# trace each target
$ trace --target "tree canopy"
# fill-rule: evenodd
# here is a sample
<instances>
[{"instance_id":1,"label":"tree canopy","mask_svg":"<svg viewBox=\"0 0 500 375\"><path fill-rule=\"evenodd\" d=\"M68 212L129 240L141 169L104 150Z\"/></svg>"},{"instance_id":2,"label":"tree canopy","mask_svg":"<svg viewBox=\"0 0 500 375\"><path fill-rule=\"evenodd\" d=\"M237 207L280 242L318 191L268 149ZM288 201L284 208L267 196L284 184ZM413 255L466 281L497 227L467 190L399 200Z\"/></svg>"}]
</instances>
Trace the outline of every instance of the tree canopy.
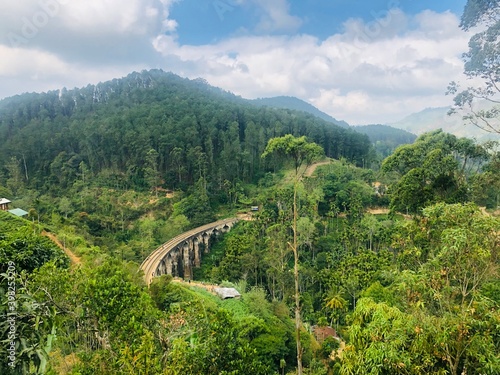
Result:
<instances>
[{"instance_id":1,"label":"tree canopy","mask_svg":"<svg viewBox=\"0 0 500 375\"><path fill-rule=\"evenodd\" d=\"M449 87L449 93L454 95L454 107L451 112L465 111L464 119L478 127L488 132L500 133L500 126L499 117L500 113L498 97L500 90L498 83L500 79L500 64L499 60L500 50L500 3L495 0L468 0L463 13L460 25L463 30L468 31L476 27L480 30L470 38L469 49L464 55L464 74L470 78L478 78L482 81L482 85L472 86L462 89L458 83L452 82Z\"/></svg>"}]
</instances>

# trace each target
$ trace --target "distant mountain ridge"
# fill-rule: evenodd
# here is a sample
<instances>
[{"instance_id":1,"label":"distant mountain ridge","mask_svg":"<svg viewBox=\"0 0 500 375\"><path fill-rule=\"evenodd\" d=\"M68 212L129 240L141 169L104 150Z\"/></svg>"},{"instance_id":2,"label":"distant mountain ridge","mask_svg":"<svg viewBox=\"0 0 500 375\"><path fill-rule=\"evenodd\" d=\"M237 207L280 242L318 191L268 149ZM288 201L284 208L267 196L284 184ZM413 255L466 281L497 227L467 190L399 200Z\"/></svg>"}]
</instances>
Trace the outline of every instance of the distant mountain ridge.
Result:
<instances>
[{"instance_id":1,"label":"distant mountain ridge","mask_svg":"<svg viewBox=\"0 0 500 375\"><path fill-rule=\"evenodd\" d=\"M427 132L439 129L459 137L465 137L475 139L479 141L494 140L500 140L500 136L486 132L478 128L471 124L465 124L460 114L447 115L451 107L436 107L434 108L427 108L419 112L411 114L401 120L387 125L397 128L405 130L418 135Z\"/></svg>"},{"instance_id":2,"label":"distant mountain ridge","mask_svg":"<svg viewBox=\"0 0 500 375\"><path fill-rule=\"evenodd\" d=\"M373 143L381 141L392 141L396 140L398 144L413 143L417 137L416 135L412 133L405 130L393 127L388 125L378 124L368 124L370 125L354 126L352 128L357 131L367 135Z\"/></svg>"},{"instance_id":3,"label":"distant mountain ridge","mask_svg":"<svg viewBox=\"0 0 500 375\"><path fill-rule=\"evenodd\" d=\"M263 106L274 108L294 110L305 112L338 126L351 129L359 133L365 134L369 137L372 144L381 155L386 156L390 155L398 145L412 143L416 139L416 135L401 129L387 125L374 124L359 126L351 126L346 122L335 118L323 112L309 103L295 97L287 96L279 96L275 97L254 99L249 101L254 105Z\"/></svg>"},{"instance_id":4,"label":"distant mountain ridge","mask_svg":"<svg viewBox=\"0 0 500 375\"><path fill-rule=\"evenodd\" d=\"M279 108L296 110L306 112L311 114L324 120L332 123L344 128L349 128L350 126L346 121L338 120L320 110L309 103L305 101L295 97L289 96L275 96L277 97L261 98L255 99L249 101L253 104L261 106L265 106Z\"/></svg>"},{"instance_id":5,"label":"distant mountain ridge","mask_svg":"<svg viewBox=\"0 0 500 375\"><path fill-rule=\"evenodd\" d=\"M413 143L417 137L416 135L407 131L386 125L378 124L372 124L374 125L353 126L352 129L367 135L378 153L383 157L387 157L400 145Z\"/></svg>"}]
</instances>

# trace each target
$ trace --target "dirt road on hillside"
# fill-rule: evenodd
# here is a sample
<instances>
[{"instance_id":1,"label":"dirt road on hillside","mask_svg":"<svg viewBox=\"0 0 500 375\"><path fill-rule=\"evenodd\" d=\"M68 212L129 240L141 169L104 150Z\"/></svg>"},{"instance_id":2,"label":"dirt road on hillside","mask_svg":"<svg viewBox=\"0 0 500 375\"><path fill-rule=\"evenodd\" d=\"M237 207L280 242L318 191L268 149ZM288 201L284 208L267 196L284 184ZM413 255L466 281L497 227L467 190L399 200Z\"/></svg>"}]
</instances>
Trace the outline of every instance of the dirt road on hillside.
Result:
<instances>
[{"instance_id":1,"label":"dirt road on hillside","mask_svg":"<svg viewBox=\"0 0 500 375\"><path fill-rule=\"evenodd\" d=\"M304 176L307 177L311 177L312 175L319 166L326 165L330 164L331 162L330 160L326 160L321 162L315 163L307 167L304 173Z\"/></svg>"},{"instance_id":2,"label":"dirt road on hillside","mask_svg":"<svg viewBox=\"0 0 500 375\"><path fill-rule=\"evenodd\" d=\"M45 236L52 240L57 246L63 250L70 259L71 263L75 265L80 265L81 263L81 258L77 256L69 249L60 242L54 234L44 231L42 231L41 235Z\"/></svg>"}]
</instances>

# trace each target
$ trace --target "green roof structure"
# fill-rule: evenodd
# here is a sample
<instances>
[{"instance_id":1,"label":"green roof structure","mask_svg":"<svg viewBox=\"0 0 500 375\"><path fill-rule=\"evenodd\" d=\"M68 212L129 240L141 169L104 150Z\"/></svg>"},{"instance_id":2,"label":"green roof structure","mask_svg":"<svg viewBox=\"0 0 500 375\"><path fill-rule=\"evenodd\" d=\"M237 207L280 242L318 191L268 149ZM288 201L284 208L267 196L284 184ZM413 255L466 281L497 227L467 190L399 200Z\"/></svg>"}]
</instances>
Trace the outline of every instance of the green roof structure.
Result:
<instances>
[{"instance_id":1,"label":"green roof structure","mask_svg":"<svg viewBox=\"0 0 500 375\"><path fill-rule=\"evenodd\" d=\"M15 208L17 209L12 209L7 212L9 212L19 217L25 216L29 214L24 210L19 208Z\"/></svg>"}]
</instances>

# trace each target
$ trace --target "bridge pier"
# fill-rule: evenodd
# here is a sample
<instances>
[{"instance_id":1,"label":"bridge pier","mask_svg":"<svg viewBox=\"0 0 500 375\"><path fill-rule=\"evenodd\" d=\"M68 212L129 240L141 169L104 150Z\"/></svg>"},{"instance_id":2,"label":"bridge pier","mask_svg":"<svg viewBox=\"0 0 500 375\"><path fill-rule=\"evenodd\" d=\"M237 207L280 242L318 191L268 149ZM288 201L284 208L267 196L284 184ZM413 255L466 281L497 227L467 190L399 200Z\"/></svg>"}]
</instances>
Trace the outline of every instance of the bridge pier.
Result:
<instances>
[{"instance_id":1,"label":"bridge pier","mask_svg":"<svg viewBox=\"0 0 500 375\"><path fill-rule=\"evenodd\" d=\"M169 253L166 258L165 266L165 274L172 275L173 269L172 259Z\"/></svg>"},{"instance_id":2,"label":"bridge pier","mask_svg":"<svg viewBox=\"0 0 500 375\"><path fill-rule=\"evenodd\" d=\"M180 274L179 255L179 250L180 249L176 248L173 253L172 256L172 261L173 259L172 266L172 271L171 275L176 276L177 276Z\"/></svg>"},{"instance_id":3,"label":"bridge pier","mask_svg":"<svg viewBox=\"0 0 500 375\"><path fill-rule=\"evenodd\" d=\"M194 261L194 265L197 269L198 268L201 266L201 257L199 245L200 245L200 238L198 237L194 237L193 240Z\"/></svg>"},{"instance_id":4,"label":"bridge pier","mask_svg":"<svg viewBox=\"0 0 500 375\"><path fill-rule=\"evenodd\" d=\"M183 275L182 275L184 279L192 279L192 270L191 263L192 265L191 258L191 252L192 246L190 246L193 242L189 240L184 244L183 249Z\"/></svg>"},{"instance_id":5,"label":"bridge pier","mask_svg":"<svg viewBox=\"0 0 500 375\"><path fill-rule=\"evenodd\" d=\"M206 233L202 233L202 239L204 246L204 252L206 255L209 251L209 247L210 235L209 235Z\"/></svg>"}]
</instances>

